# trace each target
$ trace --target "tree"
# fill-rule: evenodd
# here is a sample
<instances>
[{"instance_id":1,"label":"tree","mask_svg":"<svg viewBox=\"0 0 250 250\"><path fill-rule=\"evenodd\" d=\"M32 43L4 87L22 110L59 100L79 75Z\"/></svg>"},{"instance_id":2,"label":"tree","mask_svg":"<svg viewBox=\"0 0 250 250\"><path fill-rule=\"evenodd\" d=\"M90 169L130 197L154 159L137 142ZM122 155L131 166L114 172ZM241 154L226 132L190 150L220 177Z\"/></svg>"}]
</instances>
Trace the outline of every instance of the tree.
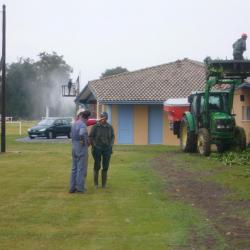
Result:
<instances>
[{"instance_id":1,"label":"tree","mask_svg":"<svg viewBox=\"0 0 250 250\"><path fill-rule=\"evenodd\" d=\"M65 114L65 109L68 106L63 104L67 101L61 97L61 86L67 83L70 77L70 73L72 72L72 68L67 64L63 58L63 56L59 56L56 52L49 54L44 52L39 54L39 59L34 65L36 71L37 81L37 86L39 95L36 95L36 100L33 101L39 100L39 105L36 105L36 109L40 115L45 113L45 108L47 104L52 112L51 116L52 115L56 116ZM73 101L71 99L72 103L73 105Z\"/></svg>"},{"instance_id":2,"label":"tree","mask_svg":"<svg viewBox=\"0 0 250 250\"><path fill-rule=\"evenodd\" d=\"M34 68L33 61L28 58L26 59L21 58L19 61L8 66L7 65L6 86L6 113L8 116L12 116L20 118L28 118L29 114L33 112L33 107L30 96L31 96L36 77L36 74Z\"/></svg>"},{"instance_id":3,"label":"tree","mask_svg":"<svg viewBox=\"0 0 250 250\"><path fill-rule=\"evenodd\" d=\"M128 72L129 71L125 68L123 68L119 66L118 67L110 69L108 69L103 73L102 74L100 78L102 78L110 76L117 74L124 73L124 72Z\"/></svg>"},{"instance_id":4,"label":"tree","mask_svg":"<svg viewBox=\"0 0 250 250\"><path fill-rule=\"evenodd\" d=\"M66 109L74 109L73 99L65 105L66 100L61 97L61 85L66 84L73 69L64 61L63 57L54 52L50 54L44 52L39 54L37 62L28 58L24 59L22 58L18 61L7 66L6 87L6 110L8 116L13 116L17 118L34 119L39 119L46 114L45 113L46 106L48 106L55 112L51 115L57 116L61 115L65 116Z\"/></svg>"}]
</instances>

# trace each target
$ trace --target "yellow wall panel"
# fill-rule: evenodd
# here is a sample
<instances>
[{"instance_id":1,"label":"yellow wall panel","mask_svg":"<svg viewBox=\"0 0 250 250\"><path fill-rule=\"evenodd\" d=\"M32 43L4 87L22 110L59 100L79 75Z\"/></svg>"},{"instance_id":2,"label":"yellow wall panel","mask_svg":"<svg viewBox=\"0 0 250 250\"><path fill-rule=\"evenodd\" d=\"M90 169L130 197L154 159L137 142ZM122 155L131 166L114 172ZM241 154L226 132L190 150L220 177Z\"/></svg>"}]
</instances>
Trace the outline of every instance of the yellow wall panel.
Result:
<instances>
[{"instance_id":1,"label":"yellow wall panel","mask_svg":"<svg viewBox=\"0 0 250 250\"><path fill-rule=\"evenodd\" d=\"M176 135L173 134L173 130L172 132L169 127L169 123L167 115L167 112L164 111L163 114L163 144L168 145L179 145L179 140Z\"/></svg>"},{"instance_id":2,"label":"yellow wall panel","mask_svg":"<svg viewBox=\"0 0 250 250\"><path fill-rule=\"evenodd\" d=\"M249 90L245 90L241 89L237 91L236 92L234 98L233 110L232 113L236 114L235 118L236 120L236 124L239 126L244 128L246 135L247 140L247 144L249 144L250 142L250 121L244 120L243 119L243 106L250 106L250 92ZM244 95L244 102L240 101L240 95Z\"/></svg>"},{"instance_id":3,"label":"yellow wall panel","mask_svg":"<svg viewBox=\"0 0 250 250\"><path fill-rule=\"evenodd\" d=\"M144 145L148 144L148 106L146 105L134 105L134 144L139 145Z\"/></svg>"}]
</instances>

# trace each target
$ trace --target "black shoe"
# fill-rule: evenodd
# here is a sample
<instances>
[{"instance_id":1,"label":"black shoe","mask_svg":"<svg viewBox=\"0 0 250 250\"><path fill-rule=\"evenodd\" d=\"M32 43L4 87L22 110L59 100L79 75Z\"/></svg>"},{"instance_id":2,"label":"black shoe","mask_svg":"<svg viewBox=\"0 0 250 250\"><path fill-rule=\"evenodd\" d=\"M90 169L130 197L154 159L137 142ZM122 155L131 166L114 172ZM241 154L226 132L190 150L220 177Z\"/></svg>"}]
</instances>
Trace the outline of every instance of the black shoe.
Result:
<instances>
[{"instance_id":1,"label":"black shoe","mask_svg":"<svg viewBox=\"0 0 250 250\"><path fill-rule=\"evenodd\" d=\"M73 190L69 190L69 193L74 193L78 190L75 189L71 189Z\"/></svg>"},{"instance_id":2,"label":"black shoe","mask_svg":"<svg viewBox=\"0 0 250 250\"><path fill-rule=\"evenodd\" d=\"M79 190L75 191L79 194L84 194L86 192L84 191L77 191Z\"/></svg>"}]
</instances>

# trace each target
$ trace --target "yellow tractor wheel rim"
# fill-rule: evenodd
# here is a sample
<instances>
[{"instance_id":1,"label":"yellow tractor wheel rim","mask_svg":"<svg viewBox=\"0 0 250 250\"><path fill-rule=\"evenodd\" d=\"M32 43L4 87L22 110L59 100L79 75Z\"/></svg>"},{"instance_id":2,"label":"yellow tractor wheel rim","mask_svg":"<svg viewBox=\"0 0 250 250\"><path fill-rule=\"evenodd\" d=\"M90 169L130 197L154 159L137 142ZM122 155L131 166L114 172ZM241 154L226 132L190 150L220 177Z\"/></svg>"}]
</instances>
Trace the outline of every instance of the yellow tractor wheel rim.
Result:
<instances>
[{"instance_id":1,"label":"yellow tractor wheel rim","mask_svg":"<svg viewBox=\"0 0 250 250\"><path fill-rule=\"evenodd\" d=\"M185 148L187 141L187 126L186 125L182 127L182 131L181 136L182 144L183 148Z\"/></svg>"},{"instance_id":2,"label":"yellow tractor wheel rim","mask_svg":"<svg viewBox=\"0 0 250 250\"><path fill-rule=\"evenodd\" d=\"M197 142L198 149L201 154L205 153L204 152L204 140L203 136L199 136Z\"/></svg>"}]
</instances>

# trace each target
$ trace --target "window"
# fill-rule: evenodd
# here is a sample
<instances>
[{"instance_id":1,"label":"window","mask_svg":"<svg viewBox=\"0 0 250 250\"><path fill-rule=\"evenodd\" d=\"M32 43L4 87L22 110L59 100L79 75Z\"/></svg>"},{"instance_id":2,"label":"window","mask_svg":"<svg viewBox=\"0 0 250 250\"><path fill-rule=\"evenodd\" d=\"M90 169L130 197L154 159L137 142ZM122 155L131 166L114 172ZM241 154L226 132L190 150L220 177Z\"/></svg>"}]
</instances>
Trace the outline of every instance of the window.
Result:
<instances>
[{"instance_id":1,"label":"window","mask_svg":"<svg viewBox=\"0 0 250 250\"><path fill-rule=\"evenodd\" d=\"M191 112L195 114L197 113L197 95L194 95L193 98L191 106Z\"/></svg>"},{"instance_id":2,"label":"window","mask_svg":"<svg viewBox=\"0 0 250 250\"><path fill-rule=\"evenodd\" d=\"M53 124L62 125L62 120L58 120L60 119L54 121L56 122Z\"/></svg>"},{"instance_id":3,"label":"window","mask_svg":"<svg viewBox=\"0 0 250 250\"><path fill-rule=\"evenodd\" d=\"M200 108L199 112L201 115L204 110L204 96L201 96L200 104Z\"/></svg>"},{"instance_id":4,"label":"window","mask_svg":"<svg viewBox=\"0 0 250 250\"><path fill-rule=\"evenodd\" d=\"M62 121L62 125L68 125L70 123L68 121L63 119Z\"/></svg>"},{"instance_id":5,"label":"window","mask_svg":"<svg viewBox=\"0 0 250 250\"><path fill-rule=\"evenodd\" d=\"M250 106L242 106L242 120L250 120Z\"/></svg>"},{"instance_id":6,"label":"window","mask_svg":"<svg viewBox=\"0 0 250 250\"><path fill-rule=\"evenodd\" d=\"M209 109L212 110L220 110L222 109L221 100L220 96L210 96L209 99Z\"/></svg>"},{"instance_id":7,"label":"window","mask_svg":"<svg viewBox=\"0 0 250 250\"><path fill-rule=\"evenodd\" d=\"M210 95L209 98L209 105L208 103L209 107L208 106L209 110L214 111L223 111L223 107L222 100L221 96L217 95ZM204 105L205 103L204 96L201 96L200 107L199 112L200 110L200 115L204 110Z\"/></svg>"}]
</instances>

